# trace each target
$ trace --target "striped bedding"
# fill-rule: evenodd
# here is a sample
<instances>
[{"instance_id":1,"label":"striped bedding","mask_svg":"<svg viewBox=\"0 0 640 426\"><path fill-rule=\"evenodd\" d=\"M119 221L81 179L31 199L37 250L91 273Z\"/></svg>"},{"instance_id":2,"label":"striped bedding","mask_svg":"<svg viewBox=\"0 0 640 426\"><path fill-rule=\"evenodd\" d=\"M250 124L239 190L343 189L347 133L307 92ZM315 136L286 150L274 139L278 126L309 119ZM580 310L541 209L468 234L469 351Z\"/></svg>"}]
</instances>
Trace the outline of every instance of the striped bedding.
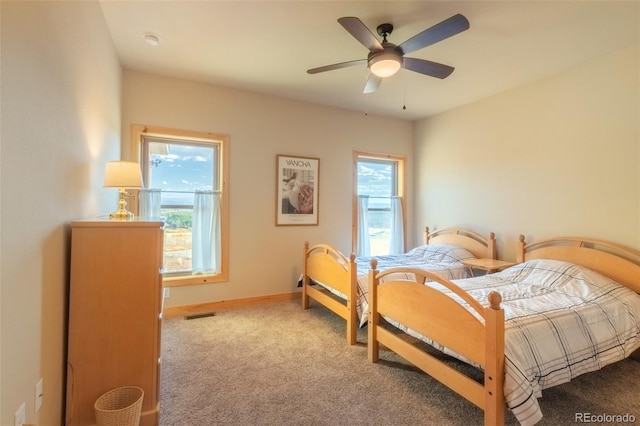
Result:
<instances>
[{"instance_id":1,"label":"striped bedding","mask_svg":"<svg viewBox=\"0 0 640 426\"><path fill-rule=\"evenodd\" d=\"M534 425L543 417L537 399L541 397L543 389L565 383L582 374L596 370L627 357L640 346L640 295L594 271L564 261L534 259L494 274L454 281L484 305L488 305L487 296L492 290L502 294L505 316L505 400L522 426ZM451 355L456 356L433 342L427 342ZM405 329L408 333L426 340L412 331Z\"/></svg>"}]
</instances>

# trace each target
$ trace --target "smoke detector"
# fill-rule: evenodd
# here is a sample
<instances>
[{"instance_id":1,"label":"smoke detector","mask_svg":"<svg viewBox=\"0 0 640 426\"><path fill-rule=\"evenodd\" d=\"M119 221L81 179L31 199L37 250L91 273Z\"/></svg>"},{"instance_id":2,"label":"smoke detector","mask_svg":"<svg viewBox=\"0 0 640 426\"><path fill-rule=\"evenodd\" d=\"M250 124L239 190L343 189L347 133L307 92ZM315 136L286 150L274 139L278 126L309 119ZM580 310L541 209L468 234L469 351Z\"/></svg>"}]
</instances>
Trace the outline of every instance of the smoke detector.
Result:
<instances>
[{"instance_id":1,"label":"smoke detector","mask_svg":"<svg viewBox=\"0 0 640 426\"><path fill-rule=\"evenodd\" d=\"M144 34L144 39L147 44L151 46L158 46L160 43L160 37L157 35L153 33L148 32Z\"/></svg>"}]
</instances>

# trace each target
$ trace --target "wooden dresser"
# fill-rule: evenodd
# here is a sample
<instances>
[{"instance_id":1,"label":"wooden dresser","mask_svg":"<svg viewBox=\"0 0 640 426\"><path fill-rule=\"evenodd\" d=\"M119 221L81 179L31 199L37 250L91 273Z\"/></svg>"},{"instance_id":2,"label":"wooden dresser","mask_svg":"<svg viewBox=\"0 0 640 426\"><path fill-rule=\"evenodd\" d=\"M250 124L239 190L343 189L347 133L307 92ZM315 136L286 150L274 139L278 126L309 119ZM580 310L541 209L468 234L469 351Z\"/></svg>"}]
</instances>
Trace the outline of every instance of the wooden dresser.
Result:
<instances>
[{"instance_id":1,"label":"wooden dresser","mask_svg":"<svg viewBox=\"0 0 640 426\"><path fill-rule=\"evenodd\" d=\"M157 425L159 416L160 362L162 306L163 221L105 221L79 221L71 223L71 244L66 409L66 425L95 425L94 403L105 391L124 386L136 386L145 390L140 425Z\"/></svg>"}]
</instances>

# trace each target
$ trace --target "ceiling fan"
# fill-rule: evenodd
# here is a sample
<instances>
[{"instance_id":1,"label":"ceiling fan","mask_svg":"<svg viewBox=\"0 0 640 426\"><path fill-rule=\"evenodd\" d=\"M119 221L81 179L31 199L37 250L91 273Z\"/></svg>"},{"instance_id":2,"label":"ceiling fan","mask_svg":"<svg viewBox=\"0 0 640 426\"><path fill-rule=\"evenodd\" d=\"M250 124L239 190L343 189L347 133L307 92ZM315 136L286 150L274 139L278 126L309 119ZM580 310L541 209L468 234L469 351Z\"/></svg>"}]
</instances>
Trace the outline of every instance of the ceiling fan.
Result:
<instances>
[{"instance_id":1,"label":"ceiling fan","mask_svg":"<svg viewBox=\"0 0 640 426\"><path fill-rule=\"evenodd\" d=\"M383 23L377 27L377 33L383 38L381 43L358 17L342 17L337 20L350 34L369 50L367 58L324 66L307 70L309 75L366 63L371 73L368 78L363 93L373 93L379 86L383 79L396 73L401 67L419 73L437 78L444 79L452 73L454 68L450 66L422 59L406 57L404 55L438 42L468 29L469 25L468 19L459 13L417 34L399 45L388 42L387 37L393 32L393 25L389 23Z\"/></svg>"}]
</instances>

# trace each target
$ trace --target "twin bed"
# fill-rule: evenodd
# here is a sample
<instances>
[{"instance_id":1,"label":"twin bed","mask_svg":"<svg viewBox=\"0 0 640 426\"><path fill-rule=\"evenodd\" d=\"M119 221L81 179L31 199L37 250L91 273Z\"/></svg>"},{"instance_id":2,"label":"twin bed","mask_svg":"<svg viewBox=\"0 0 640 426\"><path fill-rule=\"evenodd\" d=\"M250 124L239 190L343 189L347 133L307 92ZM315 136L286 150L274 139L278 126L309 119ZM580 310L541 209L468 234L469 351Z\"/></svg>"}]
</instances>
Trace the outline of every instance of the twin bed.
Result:
<instances>
[{"instance_id":1,"label":"twin bed","mask_svg":"<svg viewBox=\"0 0 640 426\"><path fill-rule=\"evenodd\" d=\"M402 267L378 271L375 259L369 274L368 357L373 363L378 360L379 348L382 344L485 411L485 425L500 425L504 423L504 409L506 404L523 426L536 424L543 417L537 402L543 389L567 382L581 374L599 369L629 356L640 346L640 253L606 241L584 238L562 237L526 244L522 235L518 243L518 264L499 273L452 281L427 271ZM415 338L482 370L485 378L481 383L463 374L415 344Z\"/></svg>"},{"instance_id":2,"label":"twin bed","mask_svg":"<svg viewBox=\"0 0 640 426\"><path fill-rule=\"evenodd\" d=\"M552 238L528 244L521 235L518 242L517 264L500 272L474 277L468 268L459 268L458 261L435 256L437 260L426 266L406 257L346 258L329 245L304 246L303 307L308 309L311 298L347 320L347 341L354 345L357 328L365 318L368 323L368 359L377 363L381 346L388 348L485 411L485 425L503 425L505 405L523 426L533 425L543 417L537 401L544 389L567 382L576 377L639 353L640 341L640 252L602 240L572 237ZM486 238L470 231L453 228L428 234L427 244L418 248L432 257L434 252L461 249L478 258L497 258L494 234ZM433 349L425 350L425 344L478 369L485 378L479 382L433 355ZM368 263L366 275L363 263Z\"/></svg>"},{"instance_id":3,"label":"twin bed","mask_svg":"<svg viewBox=\"0 0 640 426\"><path fill-rule=\"evenodd\" d=\"M314 300L346 320L346 336L348 343L352 345L356 343L357 329L367 323L368 295L368 273L372 257L356 257L353 253L347 258L338 249L326 244L318 244L310 247L305 241L302 281L302 309L309 309L310 300ZM377 256L378 268L383 269L401 266L431 271L439 276L449 279L468 278L474 272L461 261L476 258L496 259L496 236L492 233L485 237L471 230L462 228L445 228L432 231L427 227L425 231L425 244L401 255Z\"/></svg>"}]
</instances>

